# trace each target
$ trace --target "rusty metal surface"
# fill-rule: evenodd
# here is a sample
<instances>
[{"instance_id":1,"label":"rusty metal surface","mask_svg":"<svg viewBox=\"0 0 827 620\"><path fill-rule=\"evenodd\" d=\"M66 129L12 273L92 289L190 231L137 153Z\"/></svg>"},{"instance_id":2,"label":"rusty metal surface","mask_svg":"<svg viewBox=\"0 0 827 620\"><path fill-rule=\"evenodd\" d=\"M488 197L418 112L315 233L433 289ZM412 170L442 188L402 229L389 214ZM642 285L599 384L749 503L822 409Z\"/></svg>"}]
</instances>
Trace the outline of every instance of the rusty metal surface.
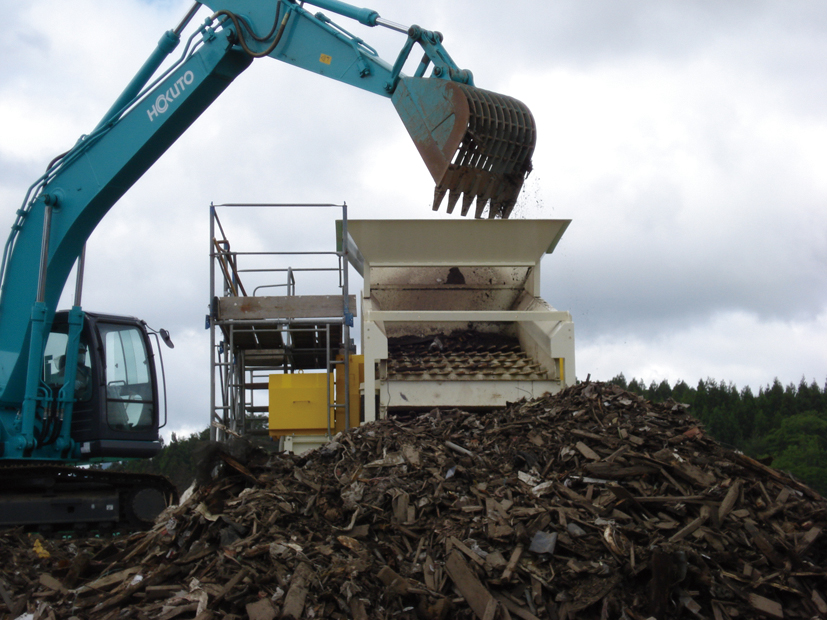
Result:
<instances>
[{"instance_id":1,"label":"rusty metal surface","mask_svg":"<svg viewBox=\"0 0 827 620\"><path fill-rule=\"evenodd\" d=\"M466 85L448 81L418 78L404 78L392 98L397 110L436 183L433 208L437 210L447 194L447 212L451 214L462 197L461 215L465 216L476 200L474 216L480 219L488 205L488 218L509 218L525 179L532 169L531 159L536 141L536 124L527 106L514 98Z\"/></svg>"},{"instance_id":2,"label":"rusty metal surface","mask_svg":"<svg viewBox=\"0 0 827 620\"><path fill-rule=\"evenodd\" d=\"M474 331L458 331L450 334L424 338L410 336L391 338L388 343L388 378L392 380L548 380L548 374L540 364L525 354L516 338L500 334L485 333Z\"/></svg>"},{"instance_id":3,"label":"rusty metal surface","mask_svg":"<svg viewBox=\"0 0 827 620\"><path fill-rule=\"evenodd\" d=\"M409 268L376 268L372 269L371 294L378 308L404 310L446 310L450 311L499 310L508 310L514 307L524 290L530 268L450 267L413 267Z\"/></svg>"},{"instance_id":4,"label":"rusty metal surface","mask_svg":"<svg viewBox=\"0 0 827 620\"><path fill-rule=\"evenodd\" d=\"M245 353L248 365L253 366L283 365L285 355L289 355L294 368L304 370L326 368L326 355L327 339L326 324L307 324L300 327L295 325L291 326L290 338L285 342L284 334L277 325L269 326L235 326L233 334L233 346ZM338 344L342 337L342 325L330 325L330 338L334 350L338 350ZM230 339L230 328L222 324L222 333L228 343Z\"/></svg>"}]
</instances>

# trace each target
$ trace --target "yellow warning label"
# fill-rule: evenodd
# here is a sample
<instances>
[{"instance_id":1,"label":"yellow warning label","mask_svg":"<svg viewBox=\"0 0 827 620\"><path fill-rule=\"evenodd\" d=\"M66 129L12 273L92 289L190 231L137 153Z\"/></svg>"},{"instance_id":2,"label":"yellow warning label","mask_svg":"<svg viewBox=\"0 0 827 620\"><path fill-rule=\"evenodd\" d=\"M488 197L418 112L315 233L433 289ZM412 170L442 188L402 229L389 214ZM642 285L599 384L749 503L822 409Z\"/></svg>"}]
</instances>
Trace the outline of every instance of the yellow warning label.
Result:
<instances>
[{"instance_id":1,"label":"yellow warning label","mask_svg":"<svg viewBox=\"0 0 827 620\"><path fill-rule=\"evenodd\" d=\"M332 57L329 55L322 53L320 56L320 62L326 64L326 65L330 65L332 61Z\"/></svg>"}]
</instances>

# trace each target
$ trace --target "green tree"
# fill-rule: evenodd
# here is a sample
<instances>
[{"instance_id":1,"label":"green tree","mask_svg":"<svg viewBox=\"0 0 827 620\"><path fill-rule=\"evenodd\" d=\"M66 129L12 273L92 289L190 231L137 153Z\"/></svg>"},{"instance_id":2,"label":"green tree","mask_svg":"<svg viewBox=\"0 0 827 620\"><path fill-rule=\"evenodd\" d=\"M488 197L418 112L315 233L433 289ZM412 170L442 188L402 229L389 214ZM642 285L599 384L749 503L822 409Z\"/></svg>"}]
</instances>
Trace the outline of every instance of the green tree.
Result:
<instances>
[{"instance_id":1,"label":"green tree","mask_svg":"<svg viewBox=\"0 0 827 620\"><path fill-rule=\"evenodd\" d=\"M622 372L608 381L608 383L619 386L623 389L627 389L628 385L625 377Z\"/></svg>"},{"instance_id":2,"label":"green tree","mask_svg":"<svg viewBox=\"0 0 827 620\"><path fill-rule=\"evenodd\" d=\"M659 383L653 380L650 384L646 391L645 396L648 400L655 402L662 402L668 399L672 396L672 389L667 380L664 379Z\"/></svg>"},{"instance_id":3,"label":"green tree","mask_svg":"<svg viewBox=\"0 0 827 620\"><path fill-rule=\"evenodd\" d=\"M694 401L694 390L691 389L687 383L680 379L675 385L672 391L672 398L678 402L692 405Z\"/></svg>"},{"instance_id":4,"label":"green tree","mask_svg":"<svg viewBox=\"0 0 827 620\"><path fill-rule=\"evenodd\" d=\"M163 448L159 454L150 459L144 459L125 461L113 466L116 470L158 474L163 475L170 479L179 491L180 494L189 487L195 478L195 473L199 458L198 448L209 440L209 428L199 433L194 433L186 438L179 438L175 433L171 434L170 443Z\"/></svg>"},{"instance_id":5,"label":"green tree","mask_svg":"<svg viewBox=\"0 0 827 620\"><path fill-rule=\"evenodd\" d=\"M645 387L643 381L634 378L629 382L627 390L631 392L643 396L645 393Z\"/></svg>"},{"instance_id":6,"label":"green tree","mask_svg":"<svg viewBox=\"0 0 827 620\"><path fill-rule=\"evenodd\" d=\"M773 466L779 469L790 472L795 477L804 482L823 495L827 493L827 449L822 439L816 436L800 435L795 443L791 443L773 460Z\"/></svg>"}]
</instances>

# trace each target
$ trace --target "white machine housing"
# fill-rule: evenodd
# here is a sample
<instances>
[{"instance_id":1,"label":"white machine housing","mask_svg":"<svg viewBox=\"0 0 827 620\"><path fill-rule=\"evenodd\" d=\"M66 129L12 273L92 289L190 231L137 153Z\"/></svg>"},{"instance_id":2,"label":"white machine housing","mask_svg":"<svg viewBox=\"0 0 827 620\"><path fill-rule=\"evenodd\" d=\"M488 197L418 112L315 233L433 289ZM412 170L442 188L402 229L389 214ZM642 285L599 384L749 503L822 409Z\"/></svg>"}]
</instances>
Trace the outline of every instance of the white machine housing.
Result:
<instances>
[{"instance_id":1,"label":"white machine housing","mask_svg":"<svg viewBox=\"0 0 827 620\"><path fill-rule=\"evenodd\" d=\"M539 297L541 258L554 250L571 220L348 220L348 258L365 280L361 304L361 343L365 366L363 390L364 398L364 422L386 417L389 409L418 409L438 407L473 409L500 407L519 400L558 392L575 381L574 328L570 312L557 311ZM508 368L498 368L494 374L402 374L389 372L389 338L408 336L426 338L449 334L460 329L516 337L524 354L541 373L510 372Z\"/></svg>"}]
</instances>

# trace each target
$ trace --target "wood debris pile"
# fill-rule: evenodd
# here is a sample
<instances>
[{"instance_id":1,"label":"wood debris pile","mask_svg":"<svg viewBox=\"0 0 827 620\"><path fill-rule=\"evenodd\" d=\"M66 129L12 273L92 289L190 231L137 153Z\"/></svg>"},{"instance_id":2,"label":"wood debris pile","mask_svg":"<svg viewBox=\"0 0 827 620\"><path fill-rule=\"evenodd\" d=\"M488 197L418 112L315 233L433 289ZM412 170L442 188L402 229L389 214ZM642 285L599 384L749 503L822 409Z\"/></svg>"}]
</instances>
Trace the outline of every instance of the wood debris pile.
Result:
<instances>
[{"instance_id":1,"label":"wood debris pile","mask_svg":"<svg viewBox=\"0 0 827 620\"><path fill-rule=\"evenodd\" d=\"M12 618L27 610L39 618L250 618L527 619L800 618L827 617L827 501L792 478L714 443L680 404L652 404L611 385L585 383L551 397L518 403L489 414L439 410L417 417L382 421L349 431L324 448L302 456L255 453L236 458L223 453L224 471L184 504L163 514L153 530L127 538L93 542L40 540L10 531L1 541L15 556L0 571L3 598Z\"/></svg>"}]
</instances>

